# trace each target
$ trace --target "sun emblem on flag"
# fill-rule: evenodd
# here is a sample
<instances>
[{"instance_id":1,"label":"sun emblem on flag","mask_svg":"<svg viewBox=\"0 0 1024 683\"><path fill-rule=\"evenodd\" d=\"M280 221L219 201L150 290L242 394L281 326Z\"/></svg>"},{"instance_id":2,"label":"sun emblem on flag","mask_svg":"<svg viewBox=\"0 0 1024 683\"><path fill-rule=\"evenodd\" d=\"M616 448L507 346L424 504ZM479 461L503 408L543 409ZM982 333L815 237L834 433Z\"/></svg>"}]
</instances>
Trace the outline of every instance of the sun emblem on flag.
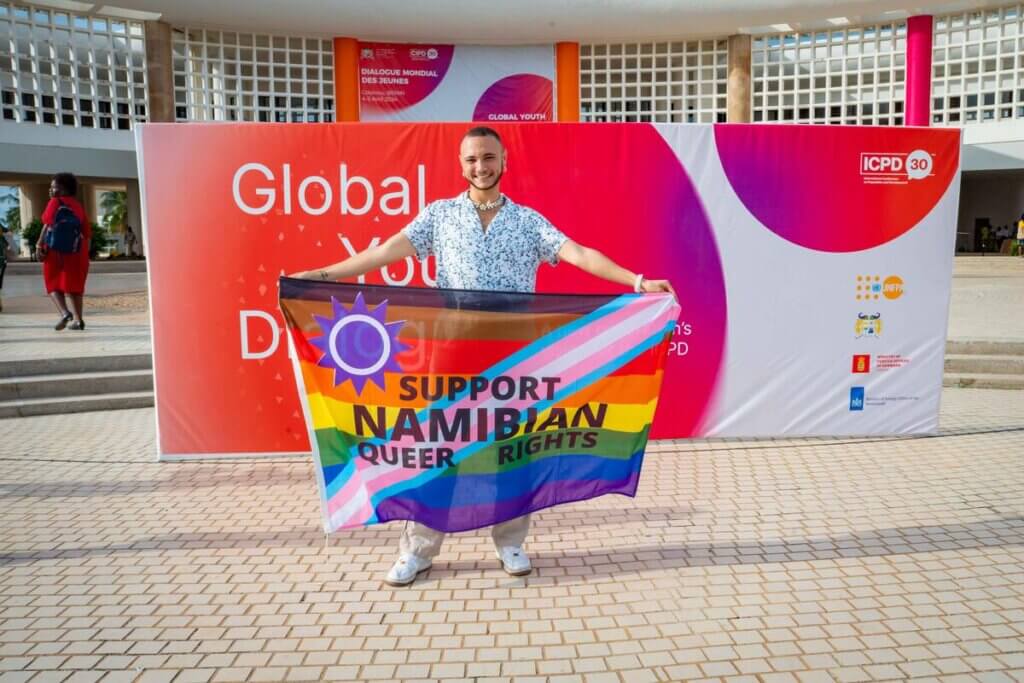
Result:
<instances>
[{"instance_id":1,"label":"sun emblem on flag","mask_svg":"<svg viewBox=\"0 0 1024 683\"><path fill-rule=\"evenodd\" d=\"M310 343L325 353L316 365L334 369L334 385L337 386L350 379L357 394L361 393L366 383L370 381L385 389L385 372L402 372L394 356L410 348L396 339L404 321L386 323L387 299L371 311L365 304L362 293L358 293L350 310L333 297L331 297L333 317L313 316L323 332L321 336L310 339Z\"/></svg>"}]
</instances>

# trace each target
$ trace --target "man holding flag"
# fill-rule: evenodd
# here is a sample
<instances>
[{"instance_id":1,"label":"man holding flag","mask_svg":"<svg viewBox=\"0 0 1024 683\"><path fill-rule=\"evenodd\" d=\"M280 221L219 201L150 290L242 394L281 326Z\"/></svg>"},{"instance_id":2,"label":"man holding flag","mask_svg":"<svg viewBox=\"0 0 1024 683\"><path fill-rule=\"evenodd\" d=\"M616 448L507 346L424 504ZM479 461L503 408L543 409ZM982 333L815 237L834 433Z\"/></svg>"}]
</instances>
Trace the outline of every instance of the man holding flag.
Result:
<instances>
[{"instance_id":1,"label":"man holding flag","mask_svg":"<svg viewBox=\"0 0 1024 683\"><path fill-rule=\"evenodd\" d=\"M297 273L292 277L330 281L356 277L411 256L424 259L433 254L437 261L437 283L440 288L534 293L537 269L543 261L555 266L560 259L600 278L647 293L664 292L675 294L667 280L649 280L620 266L600 252L572 241L534 210L515 203L500 192L500 181L507 168L507 153L497 132L488 127L474 127L462 138L459 154L462 174L470 187L452 199L439 200L427 205L409 225L379 245L325 268ZM417 575L429 569L442 544L445 534L420 523L407 522L400 541L400 556L384 580L391 586L411 585ZM529 514L492 526L492 537L504 570L515 577L531 573L531 562L522 547L529 529Z\"/></svg>"}]
</instances>

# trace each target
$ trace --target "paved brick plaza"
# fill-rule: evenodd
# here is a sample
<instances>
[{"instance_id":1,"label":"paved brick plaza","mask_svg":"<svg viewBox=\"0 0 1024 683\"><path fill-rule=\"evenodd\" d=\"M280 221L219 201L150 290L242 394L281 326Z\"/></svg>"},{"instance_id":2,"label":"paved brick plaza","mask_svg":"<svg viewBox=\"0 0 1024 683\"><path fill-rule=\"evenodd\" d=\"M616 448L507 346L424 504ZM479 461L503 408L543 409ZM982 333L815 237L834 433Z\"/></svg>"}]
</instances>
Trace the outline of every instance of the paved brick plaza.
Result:
<instances>
[{"instance_id":1,"label":"paved brick plaza","mask_svg":"<svg viewBox=\"0 0 1024 683\"><path fill-rule=\"evenodd\" d=\"M0 421L0 681L116 680L159 681L370 680L737 681L1024 680L1024 392L948 388L944 395L942 436L919 439L665 442L652 446L637 499L612 496L538 513L529 546L538 569L529 578L512 580L499 570L484 532L454 536L429 574L407 589L389 589L379 581L395 556L399 524L337 534L324 549L312 470L307 460L223 461L199 464L155 463L152 409Z\"/></svg>"}]
</instances>

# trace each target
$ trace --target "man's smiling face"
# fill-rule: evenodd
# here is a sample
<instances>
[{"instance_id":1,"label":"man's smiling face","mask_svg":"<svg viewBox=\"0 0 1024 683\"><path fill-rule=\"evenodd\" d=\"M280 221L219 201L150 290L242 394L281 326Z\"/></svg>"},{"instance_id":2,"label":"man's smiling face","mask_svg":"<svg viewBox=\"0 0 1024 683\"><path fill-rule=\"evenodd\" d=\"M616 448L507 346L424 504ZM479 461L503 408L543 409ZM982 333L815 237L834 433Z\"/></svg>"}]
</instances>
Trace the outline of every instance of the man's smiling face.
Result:
<instances>
[{"instance_id":1,"label":"man's smiling face","mask_svg":"<svg viewBox=\"0 0 1024 683\"><path fill-rule=\"evenodd\" d=\"M484 191L489 190L496 186L500 180L505 169L505 152L501 143L496 139L490 136L464 137L460 147L460 162L463 176L474 188Z\"/></svg>"}]
</instances>

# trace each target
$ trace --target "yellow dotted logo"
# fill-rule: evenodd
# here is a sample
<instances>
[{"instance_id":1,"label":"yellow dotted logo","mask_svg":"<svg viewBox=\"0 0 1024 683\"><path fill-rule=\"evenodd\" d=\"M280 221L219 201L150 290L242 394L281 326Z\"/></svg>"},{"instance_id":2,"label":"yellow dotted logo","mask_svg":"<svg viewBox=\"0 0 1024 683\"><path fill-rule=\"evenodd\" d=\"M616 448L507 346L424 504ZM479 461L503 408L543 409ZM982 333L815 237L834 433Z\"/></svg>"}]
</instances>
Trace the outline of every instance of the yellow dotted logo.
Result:
<instances>
[{"instance_id":1,"label":"yellow dotted logo","mask_svg":"<svg viewBox=\"0 0 1024 683\"><path fill-rule=\"evenodd\" d=\"M877 301L883 297L890 300L898 299L903 294L904 286L903 280L899 276L891 275L884 278L878 275L856 275L855 297L856 301Z\"/></svg>"},{"instance_id":2,"label":"yellow dotted logo","mask_svg":"<svg viewBox=\"0 0 1024 683\"><path fill-rule=\"evenodd\" d=\"M870 275L858 275L856 278L856 301L878 300L881 295L882 291L882 285L880 276Z\"/></svg>"}]
</instances>

